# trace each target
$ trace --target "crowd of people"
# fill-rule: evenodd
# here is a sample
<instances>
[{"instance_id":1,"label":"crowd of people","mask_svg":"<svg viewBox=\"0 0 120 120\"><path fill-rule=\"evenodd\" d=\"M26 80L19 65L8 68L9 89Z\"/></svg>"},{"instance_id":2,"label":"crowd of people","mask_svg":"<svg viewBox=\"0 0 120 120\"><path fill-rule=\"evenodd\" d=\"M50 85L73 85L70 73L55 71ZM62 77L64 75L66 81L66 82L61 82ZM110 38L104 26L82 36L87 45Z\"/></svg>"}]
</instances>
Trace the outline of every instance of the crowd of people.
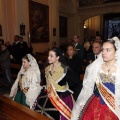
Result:
<instances>
[{"instance_id":1,"label":"crowd of people","mask_svg":"<svg viewBox=\"0 0 120 120\"><path fill-rule=\"evenodd\" d=\"M17 35L16 36L15 34L14 39L13 45L12 43L11 45L9 41L4 42L4 40L1 40L0 47L0 67L3 74L4 82L6 85L6 87L10 88L12 84L11 72L10 65L11 61L12 63L21 64L22 62L22 57L29 53L30 54L32 54L33 50L32 46L28 43L23 40L23 37L21 37Z\"/></svg>"},{"instance_id":2,"label":"crowd of people","mask_svg":"<svg viewBox=\"0 0 120 120\"><path fill-rule=\"evenodd\" d=\"M12 45L8 44L10 45L7 46L11 56L13 62L17 63L21 63L22 59L22 57L29 53L32 54L33 49L31 45L23 40L23 37L20 37L17 35L14 36L14 41Z\"/></svg>"},{"instance_id":3,"label":"crowd of people","mask_svg":"<svg viewBox=\"0 0 120 120\"><path fill-rule=\"evenodd\" d=\"M0 60L0 64L1 63L6 61L5 65L7 65L4 73L7 77L9 83L11 81L10 76L10 59L17 63L21 63L22 65L17 77L13 85L12 86L10 94L10 98L19 103L35 111L47 116L53 120L92 120L96 119L103 120L116 120L120 119L120 84L119 80L120 76L119 71L120 73L120 41L118 37L109 38L104 43L100 36L96 36L95 40L91 42L85 41L84 45L80 45L80 39L78 35L74 35L72 40L70 40L67 44L63 44L58 47L55 41L52 44L52 48L49 50L48 55L47 65L42 73L40 71L39 63L32 54L32 46L28 47L27 43L23 39L22 37L15 35L14 42L11 46L3 44L1 45ZM79 79L81 74L84 74L84 80ZM83 73L82 66L86 67L85 68L85 74ZM1 58L4 54L6 56ZM1 60L3 58L4 58L4 61ZM7 56L7 61L5 59Z\"/></svg>"}]
</instances>

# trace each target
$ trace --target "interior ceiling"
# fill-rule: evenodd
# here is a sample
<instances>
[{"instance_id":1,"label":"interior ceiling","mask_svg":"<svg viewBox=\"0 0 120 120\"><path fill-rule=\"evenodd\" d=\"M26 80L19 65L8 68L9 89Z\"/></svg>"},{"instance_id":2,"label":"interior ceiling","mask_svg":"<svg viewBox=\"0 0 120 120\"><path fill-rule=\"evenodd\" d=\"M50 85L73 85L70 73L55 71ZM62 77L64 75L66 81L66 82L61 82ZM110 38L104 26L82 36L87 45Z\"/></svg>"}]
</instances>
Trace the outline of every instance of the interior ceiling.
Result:
<instances>
[{"instance_id":1,"label":"interior ceiling","mask_svg":"<svg viewBox=\"0 0 120 120\"><path fill-rule=\"evenodd\" d=\"M60 0L59 5L59 7L60 11L68 13L70 13L70 14L75 12L75 2L74 1L76 0Z\"/></svg>"}]
</instances>

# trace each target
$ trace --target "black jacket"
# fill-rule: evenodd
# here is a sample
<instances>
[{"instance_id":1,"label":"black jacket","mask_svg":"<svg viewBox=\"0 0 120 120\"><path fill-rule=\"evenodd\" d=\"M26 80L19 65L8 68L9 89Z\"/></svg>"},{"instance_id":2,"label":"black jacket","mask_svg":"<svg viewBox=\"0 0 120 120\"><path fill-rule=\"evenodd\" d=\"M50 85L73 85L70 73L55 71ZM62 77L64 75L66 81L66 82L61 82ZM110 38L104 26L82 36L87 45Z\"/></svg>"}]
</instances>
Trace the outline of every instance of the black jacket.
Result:
<instances>
[{"instance_id":1,"label":"black jacket","mask_svg":"<svg viewBox=\"0 0 120 120\"><path fill-rule=\"evenodd\" d=\"M95 56L94 53L91 53L87 55L86 63L86 67L90 64L95 60Z\"/></svg>"},{"instance_id":2,"label":"black jacket","mask_svg":"<svg viewBox=\"0 0 120 120\"><path fill-rule=\"evenodd\" d=\"M82 65L82 61L78 56L76 53L71 59L67 57L66 58L67 63L69 66L74 72L79 78L80 76Z\"/></svg>"},{"instance_id":3,"label":"black jacket","mask_svg":"<svg viewBox=\"0 0 120 120\"><path fill-rule=\"evenodd\" d=\"M75 46L77 53L78 56L82 61L84 57L84 47L82 45L78 44L76 45L78 46Z\"/></svg>"}]
</instances>

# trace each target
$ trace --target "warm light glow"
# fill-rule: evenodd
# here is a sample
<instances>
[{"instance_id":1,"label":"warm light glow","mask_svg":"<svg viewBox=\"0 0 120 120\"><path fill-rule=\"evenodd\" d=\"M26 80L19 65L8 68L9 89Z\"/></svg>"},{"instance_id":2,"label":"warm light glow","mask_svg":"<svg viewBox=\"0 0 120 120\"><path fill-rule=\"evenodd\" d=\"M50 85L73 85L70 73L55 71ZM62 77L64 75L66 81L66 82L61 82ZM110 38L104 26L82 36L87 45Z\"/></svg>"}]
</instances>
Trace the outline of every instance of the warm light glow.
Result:
<instances>
[{"instance_id":1,"label":"warm light glow","mask_svg":"<svg viewBox=\"0 0 120 120\"><path fill-rule=\"evenodd\" d=\"M84 28L88 28L85 26L84 24Z\"/></svg>"}]
</instances>

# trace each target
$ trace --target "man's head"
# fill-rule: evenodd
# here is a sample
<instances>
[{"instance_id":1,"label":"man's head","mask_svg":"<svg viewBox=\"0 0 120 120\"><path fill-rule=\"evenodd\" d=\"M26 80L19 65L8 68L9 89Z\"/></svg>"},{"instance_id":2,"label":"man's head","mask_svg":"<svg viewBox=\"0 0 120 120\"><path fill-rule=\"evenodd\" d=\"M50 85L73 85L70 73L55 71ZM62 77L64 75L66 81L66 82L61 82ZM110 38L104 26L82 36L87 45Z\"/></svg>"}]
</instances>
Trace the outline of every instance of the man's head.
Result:
<instances>
[{"instance_id":1,"label":"man's head","mask_svg":"<svg viewBox=\"0 0 120 120\"><path fill-rule=\"evenodd\" d=\"M20 36L16 35L14 37L14 42L18 42L19 41L19 37Z\"/></svg>"},{"instance_id":2,"label":"man's head","mask_svg":"<svg viewBox=\"0 0 120 120\"><path fill-rule=\"evenodd\" d=\"M102 37L99 35L98 34L95 38L95 42L96 41L102 42Z\"/></svg>"},{"instance_id":3,"label":"man's head","mask_svg":"<svg viewBox=\"0 0 120 120\"><path fill-rule=\"evenodd\" d=\"M74 43L79 43L79 36L78 35L74 35L73 39Z\"/></svg>"},{"instance_id":4,"label":"man's head","mask_svg":"<svg viewBox=\"0 0 120 120\"><path fill-rule=\"evenodd\" d=\"M19 41L22 42L23 42L23 37L19 37Z\"/></svg>"},{"instance_id":5,"label":"man's head","mask_svg":"<svg viewBox=\"0 0 120 120\"><path fill-rule=\"evenodd\" d=\"M102 42L96 41L94 41L92 45L92 49L94 54L97 55L99 55L102 49Z\"/></svg>"}]
</instances>

